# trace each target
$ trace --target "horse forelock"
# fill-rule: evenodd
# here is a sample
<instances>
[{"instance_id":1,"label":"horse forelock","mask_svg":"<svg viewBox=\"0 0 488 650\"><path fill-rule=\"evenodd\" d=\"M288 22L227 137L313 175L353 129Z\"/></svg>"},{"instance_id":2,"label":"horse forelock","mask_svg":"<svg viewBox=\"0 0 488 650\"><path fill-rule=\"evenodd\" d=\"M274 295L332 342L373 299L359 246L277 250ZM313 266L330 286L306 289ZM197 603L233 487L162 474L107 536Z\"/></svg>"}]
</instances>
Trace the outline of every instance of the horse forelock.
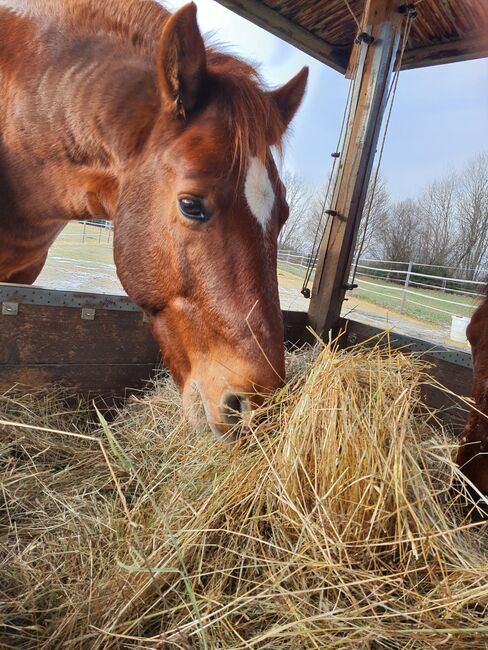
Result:
<instances>
[{"instance_id":1,"label":"horse forelock","mask_svg":"<svg viewBox=\"0 0 488 650\"><path fill-rule=\"evenodd\" d=\"M239 58L215 49L209 49L207 52L210 77L216 90L216 100L221 118L226 126L231 142L232 166L236 167L240 177L244 176L252 159L256 158L265 166L271 142L281 156L282 145L281 138L284 128L281 115L274 104L257 71L251 64Z\"/></svg>"}]
</instances>

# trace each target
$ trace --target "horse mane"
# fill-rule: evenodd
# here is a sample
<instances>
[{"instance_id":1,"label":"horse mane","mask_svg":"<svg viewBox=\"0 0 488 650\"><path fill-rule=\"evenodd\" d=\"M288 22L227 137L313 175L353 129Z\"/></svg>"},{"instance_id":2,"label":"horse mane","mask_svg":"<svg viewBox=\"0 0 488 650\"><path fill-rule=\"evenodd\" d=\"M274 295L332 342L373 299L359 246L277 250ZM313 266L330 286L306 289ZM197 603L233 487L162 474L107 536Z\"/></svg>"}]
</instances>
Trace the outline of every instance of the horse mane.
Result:
<instances>
[{"instance_id":1,"label":"horse mane","mask_svg":"<svg viewBox=\"0 0 488 650\"><path fill-rule=\"evenodd\" d=\"M235 55L225 52L222 47L213 44L206 46L208 72L214 100L218 102L220 113L228 134L233 140L233 161L241 172L250 156L256 156L264 162L271 141L281 154L281 137L285 130L282 117L254 66ZM68 33L74 36L106 35L112 40L143 58L150 66L155 65L161 33L170 14L164 7L154 0L68 0L4 0L17 14L52 19L62 25Z\"/></svg>"}]
</instances>

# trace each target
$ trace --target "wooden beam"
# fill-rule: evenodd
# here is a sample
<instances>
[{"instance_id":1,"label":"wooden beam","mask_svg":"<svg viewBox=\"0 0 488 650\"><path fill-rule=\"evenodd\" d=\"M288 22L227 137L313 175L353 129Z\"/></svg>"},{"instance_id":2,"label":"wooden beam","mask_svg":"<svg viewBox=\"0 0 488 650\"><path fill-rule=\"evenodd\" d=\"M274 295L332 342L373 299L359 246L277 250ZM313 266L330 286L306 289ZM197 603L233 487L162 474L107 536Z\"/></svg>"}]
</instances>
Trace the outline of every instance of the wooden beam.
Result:
<instances>
[{"instance_id":1,"label":"wooden beam","mask_svg":"<svg viewBox=\"0 0 488 650\"><path fill-rule=\"evenodd\" d=\"M338 172L330 208L336 213L330 219L327 230L320 247L309 312L310 323L318 334L325 336L338 321L346 289L346 285L373 162L394 61L397 54L401 21L397 0L367 0L361 28L373 37L373 42L369 45L365 42L355 45L351 56L354 63L355 72L353 86L351 110L339 163Z\"/></svg>"},{"instance_id":2,"label":"wooden beam","mask_svg":"<svg viewBox=\"0 0 488 650\"><path fill-rule=\"evenodd\" d=\"M404 54L401 69L404 70L442 64L476 59L481 58L488 57L488 32L484 32L479 34L467 35L462 39L445 43L440 43L406 50Z\"/></svg>"},{"instance_id":3,"label":"wooden beam","mask_svg":"<svg viewBox=\"0 0 488 650\"><path fill-rule=\"evenodd\" d=\"M328 65L337 71L345 73L350 47L334 46L283 16L277 11L272 9L259 0L216 0L222 5L271 33L300 49L309 55Z\"/></svg>"},{"instance_id":4,"label":"wooden beam","mask_svg":"<svg viewBox=\"0 0 488 650\"><path fill-rule=\"evenodd\" d=\"M0 366L0 390L17 395L28 393L42 388L63 387L66 394L82 395L90 398L101 397L106 399L113 398L123 398L137 390L144 389L157 372L158 366L154 363L126 364L80 364L58 365L46 364L14 365L8 364Z\"/></svg>"},{"instance_id":5,"label":"wooden beam","mask_svg":"<svg viewBox=\"0 0 488 650\"><path fill-rule=\"evenodd\" d=\"M20 393L35 387L61 384L80 393L107 396L123 396L129 388L140 388L153 374L154 369L160 365L160 351L150 332L149 324L144 322L140 311L121 311L105 309L100 305L112 297L100 295L93 320L81 319L81 309L51 304L34 304L23 302L21 297L24 292L31 291L54 302L53 292L45 289L7 285L0 288L0 303L6 293L18 290L19 298L17 315L0 314L0 392L11 390L18 383L17 389ZM77 292L64 292L68 304L70 295L77 296Z\"/></svg>"}]
</instances>

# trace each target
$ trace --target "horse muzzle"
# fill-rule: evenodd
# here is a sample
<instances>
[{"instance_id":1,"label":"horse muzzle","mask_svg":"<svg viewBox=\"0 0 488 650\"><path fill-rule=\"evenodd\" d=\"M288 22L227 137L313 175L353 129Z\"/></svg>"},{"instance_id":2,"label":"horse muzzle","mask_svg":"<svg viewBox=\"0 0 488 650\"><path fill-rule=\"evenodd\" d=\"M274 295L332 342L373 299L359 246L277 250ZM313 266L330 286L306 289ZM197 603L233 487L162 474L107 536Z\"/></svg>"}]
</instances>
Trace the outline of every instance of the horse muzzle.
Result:
<instances>
[{"instance_id":1,"label":"horse muzzle","mask_svg":"<svg viewBox=\"0 0 488 650\"><path fill-rule=\"evenodd\" d=\"M238 383L234 381L220 381L216 379L203 381L194 377L187 382L183 390L183 401L185 409L192 417L197 411L197 401L200 401L204 408L206 420L212 431L218 438L222 438L232 441L249 432L255 417L256 411L263 403L267 396L283 384L283 378L271 372L263 386L263 380L258 384L251 381L242 381Z\"/></svg>"}]
</instances>

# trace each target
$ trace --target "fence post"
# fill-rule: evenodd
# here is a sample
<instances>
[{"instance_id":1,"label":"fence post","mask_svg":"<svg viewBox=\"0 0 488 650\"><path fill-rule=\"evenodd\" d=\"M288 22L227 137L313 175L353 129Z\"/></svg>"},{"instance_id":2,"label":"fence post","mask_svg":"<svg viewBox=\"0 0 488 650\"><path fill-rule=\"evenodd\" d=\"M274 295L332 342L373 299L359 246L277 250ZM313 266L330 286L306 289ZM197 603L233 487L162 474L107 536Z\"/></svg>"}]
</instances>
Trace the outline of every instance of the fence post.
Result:
<instances>
[{"instance_id":1,"label":"fence post","mask_svg":"<svg viewBox=\"0 0 488 650\"><path fill-rule=\"evenodd\" d=\"M407 290L409 286L410 276L412 271L412 267L413 265L412 261L409 261L408 265L408 269L406 274L403 293L402 295L402 299L400 308L400 312L403 313L406 301L406 295L407 297L406 290Z\"/></svg>"}]
</instances>

